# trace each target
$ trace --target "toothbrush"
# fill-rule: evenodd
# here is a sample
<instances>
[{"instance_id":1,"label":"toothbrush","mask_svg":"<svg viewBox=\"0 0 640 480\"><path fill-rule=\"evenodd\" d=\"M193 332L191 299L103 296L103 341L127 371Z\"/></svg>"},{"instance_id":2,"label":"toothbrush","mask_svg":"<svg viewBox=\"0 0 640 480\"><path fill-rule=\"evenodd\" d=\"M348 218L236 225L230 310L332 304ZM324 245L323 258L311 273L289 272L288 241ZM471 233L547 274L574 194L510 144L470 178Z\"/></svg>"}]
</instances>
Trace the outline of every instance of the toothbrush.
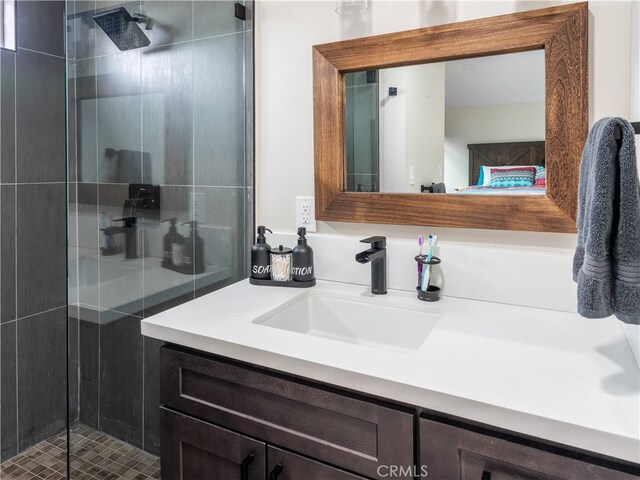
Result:
<instances>
[{"instance_id":1,"label":"toothbrush","mask_svg":"<svg viewBox=\"0 0 640 480\"><path fill-rule=\"evenodd\" d=\"M427 259L426 258L427 263L431 261L438 238L437 235L429 235L429 243L428 241L429 249ZM428 289L430 281L431 269L431 265L427 264L427 271L424 277L427 281L424 281L424 290Z\"/></svg>"},{"instance_id":2,"label":"toothbrush","mask_svg":"<svg viewBox=\"0 0 640 480\"><path fill-rule=\"evenodd\" d=\"M427 291L429 284L431 271L431 267L429 264L433 256L434 250L437 243L437 235L429 235L428 240L428 254L426 260L426 267L422 273L420 287L422 291Z\"/></svg>"},{"instance_id":3,"label":"toothbrush","mask_svg":"<svg viewBox=\"0 0 640 480\"><path fill-rule=\"evenodd\" d=\"M428 269L429 269L427 264L422 272L420 284L420 289L421 291L425 291L426 289L426 284L427 280L426 280Z\"/></svg>"},{"instance_id":4,"label":"toothbrush","mask_svg":"<svg viewBox=\"0 0 640 480\"><path fill-rule=\"evenodd\" d=\"M428 273L430 269L428 263L431 259L432 253L432 247L433 235L428 235L427 248L428 254L425 263L425 267L421 273L420 290L425 291L428 285Z\"/></svg>"},{"instance_id":5,"label":"toothbrush","mask_svg":"<svg viewBox=\"0 0 640 480\"><path fill-rule=\"evenodd\" d=\"M422 257L423 251L424 238L423 235L419 235L418 237L419 253L419 257ZM420 286L422 277L423 265L419 260L417 265L418 271L418 283Z\"/></svg>"},{"instance_id":6,"label":"toothbrush","mask_svg":"<svg viewBox=\"0 0 640 480\"><path fill-rule=\"evenodd\" d=\"M437 239L438 239L437 235L429 235L429 239L428 243L429 249L428 254L427 261L430 261L433 256L434 250L437 243Z\"/></svg>"}]
</instances>

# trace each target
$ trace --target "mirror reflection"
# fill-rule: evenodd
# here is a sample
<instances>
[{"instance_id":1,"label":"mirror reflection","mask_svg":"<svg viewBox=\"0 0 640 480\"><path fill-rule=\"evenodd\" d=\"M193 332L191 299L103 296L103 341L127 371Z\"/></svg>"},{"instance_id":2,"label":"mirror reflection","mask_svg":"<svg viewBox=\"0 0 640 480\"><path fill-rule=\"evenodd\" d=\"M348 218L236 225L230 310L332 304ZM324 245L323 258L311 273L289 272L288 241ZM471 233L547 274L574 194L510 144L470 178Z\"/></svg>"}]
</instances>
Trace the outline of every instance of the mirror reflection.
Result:
<instances>
[{"instance_id":1,"label":"mirror reflection","mask_svg":"<svg viewBox=\"0 0 640 480\"><path fill-rule=\"evenodd\" d=\"M362 71L345 74L346 191L355 192L424 193L514 195L544 195L546 190L545 153L545 83L544 50L524 52L386 69Z\"/></svg>"}]
</instances>

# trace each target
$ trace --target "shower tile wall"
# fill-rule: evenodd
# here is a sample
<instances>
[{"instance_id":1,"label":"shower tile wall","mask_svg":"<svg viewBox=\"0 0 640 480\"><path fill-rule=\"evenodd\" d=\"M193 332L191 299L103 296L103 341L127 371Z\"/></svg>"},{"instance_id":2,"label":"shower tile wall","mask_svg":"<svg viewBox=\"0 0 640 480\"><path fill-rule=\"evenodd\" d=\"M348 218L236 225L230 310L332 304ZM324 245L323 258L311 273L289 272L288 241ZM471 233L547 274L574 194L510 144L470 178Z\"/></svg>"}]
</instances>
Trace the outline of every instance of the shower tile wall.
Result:
<instances>
[{"instance_id":1,"label":"shower tile wall","mask_svg":"<svg viewBox=\"0 0 640 480\"><path fill-rule=\"evenodd\" d=\"M246 277L245 259L253 221L253 160L252 85L253 37L251 17L244 22L234 17L233 1L176 1L117 2L71 1L68 7L74 9L68 28L69 93L70 227L71 325L72 363L70 383L77 386L77 402L71 413L79 421L153 453L158 453L158 415L159 395L158 358L160 342L141 337L139 320ZM196 218L205 247L204 256L209 274L185 275L160 268L163 236L168 232L168 224L138 216L138 259L126 260L123 255L101 256L100 222L104 211L119 219L132 182L160 185L160 219L177 217L179 224ZM153 19L153 29L145 32L151 40L150 47L120 52L102 30L96 28L91 16L96 10L123 6L131 13L142 13ZM106 149L145 152L136 167L125 174L115 158L106 155ZM187 226L179 226L183 236L188 234ZM246 2L250 14L253 3Z\"/></svg>"},{"instance_id":2,"label":"shower tile wall","mask_svg":"<svg viewBox=\"0 0 640 480\"><path fill-rule=\"evenodd\" d=\"M64 1L19 1L17 6L18 52L0 51L0 312L0 458L4 460L54 434L64 431L66 424L66 318L65 144L64 139L65 112Z\"/></svg>"}]
</instances>

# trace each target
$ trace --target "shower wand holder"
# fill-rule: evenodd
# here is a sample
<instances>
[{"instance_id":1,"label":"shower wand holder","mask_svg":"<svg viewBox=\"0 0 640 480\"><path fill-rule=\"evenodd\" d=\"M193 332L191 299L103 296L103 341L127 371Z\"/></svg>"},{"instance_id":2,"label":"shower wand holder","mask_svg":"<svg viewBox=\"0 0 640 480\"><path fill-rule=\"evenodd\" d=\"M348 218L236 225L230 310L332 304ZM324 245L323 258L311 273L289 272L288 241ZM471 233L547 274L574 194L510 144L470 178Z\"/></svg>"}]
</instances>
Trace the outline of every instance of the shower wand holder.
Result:
<instances>
[{"instance_id":1,"label":"shower wand holder","mask_svg":"<svg viewBox=\"0 0 640 480\"><path fill-rule=\"evenodd\" d=\"M311 287L316 285L316 279L314 278L308 281L297 281L293 280L285 281L279 281L268 279L255 279L250 277L250 284L255 285L264 286L285 287L302 288L306 288Z\"/></svg>"}]
</instances>

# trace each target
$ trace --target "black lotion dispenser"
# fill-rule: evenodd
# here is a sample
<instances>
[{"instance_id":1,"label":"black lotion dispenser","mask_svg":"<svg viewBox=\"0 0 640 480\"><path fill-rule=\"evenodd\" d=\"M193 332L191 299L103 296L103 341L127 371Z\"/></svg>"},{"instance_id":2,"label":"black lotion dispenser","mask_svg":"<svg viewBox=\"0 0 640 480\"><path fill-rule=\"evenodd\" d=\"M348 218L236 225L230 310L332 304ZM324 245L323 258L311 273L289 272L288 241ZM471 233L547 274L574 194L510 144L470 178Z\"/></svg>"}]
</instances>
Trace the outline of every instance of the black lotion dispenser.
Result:
<instances>
[{"instance_id":1,"label":"black lotion dispenser","mask_svg":"<svg viewBox=\"0 0 640 480\"><path fill-rule=\"evenodd\" d=\"M266 241L265 231L272 233L272 231L264 226L258 226L257 231L258 235L256 241L251 250L251 277L255 279L271 279L271 272L270 255L271 247Z\"/></svg>"},{"instance_id":2,"label":"black lotion dispenser","mask_svg":"<svg viewBox=\"0 0 640 480\"><path fill-rule=\"evenodd\" d=\"M163 220L163 222L170 222L169 232L164 235L163 239L162 266L176 266L181 262L176 262L174 258L174 253L180 253L177 251L183 244L184 238L176 229L177 218L173 217Z\"/></svg>"},{"instance_id":3,"label":"black lotion dispenser","mask_svg":"<svg viewBox=\"0 0 640 480\"><path fill-rule=\"evenodd\" d=\"M299 236L297 245L293 248L292 257L293 268L292 271L292 279L295 281L310 281L314 279L314 273L313 250L307 243L306 234L306 228L300 227L297 232Z\"/></svg>"},{"instance_id":4,"label":"black lotion dispenser","mask_svg":"<svg viewBox=\"0 0 640 480\"><path fill-rule=\"evenodd\" d=\"M185 273L192 274L199 274L204 272L204 243L201 237L199 237L197 226L198 222L194 220L182 223L182 225L191 225L190 235L184 238L184 267Z\"/></svg>"}]
</instances>

